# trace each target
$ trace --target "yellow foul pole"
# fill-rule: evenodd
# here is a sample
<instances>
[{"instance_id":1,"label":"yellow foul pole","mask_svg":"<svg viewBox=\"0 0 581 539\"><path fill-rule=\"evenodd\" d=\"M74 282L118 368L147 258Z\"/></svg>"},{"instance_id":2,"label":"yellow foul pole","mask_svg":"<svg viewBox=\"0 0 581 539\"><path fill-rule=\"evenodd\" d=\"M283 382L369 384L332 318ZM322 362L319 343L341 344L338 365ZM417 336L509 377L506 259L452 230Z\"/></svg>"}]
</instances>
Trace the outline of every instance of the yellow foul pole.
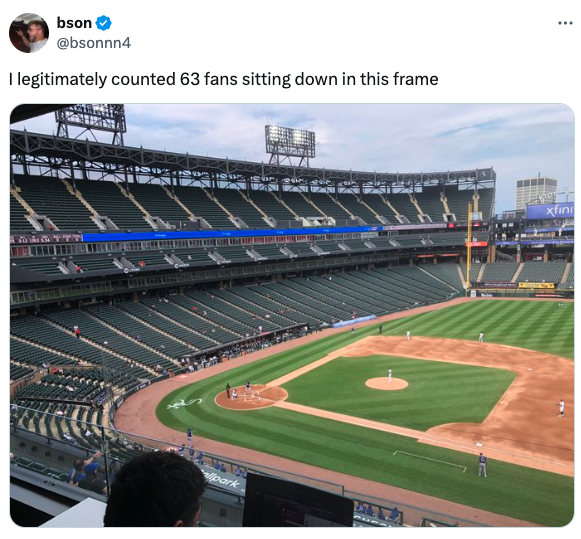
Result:
<instances>
[{"instance_id":1,"label":"yellow foul pole","mask_svg":"<svg viewBox=\"0 0 581 539\"><path fill-rule=\"evenodd\" d=\"M471 259L472 227L472 204L468 202L468 219L467 242L467 250L466 273L466 296L468 296L470 287L470 273Z\"/></svg>"}]
</instances>

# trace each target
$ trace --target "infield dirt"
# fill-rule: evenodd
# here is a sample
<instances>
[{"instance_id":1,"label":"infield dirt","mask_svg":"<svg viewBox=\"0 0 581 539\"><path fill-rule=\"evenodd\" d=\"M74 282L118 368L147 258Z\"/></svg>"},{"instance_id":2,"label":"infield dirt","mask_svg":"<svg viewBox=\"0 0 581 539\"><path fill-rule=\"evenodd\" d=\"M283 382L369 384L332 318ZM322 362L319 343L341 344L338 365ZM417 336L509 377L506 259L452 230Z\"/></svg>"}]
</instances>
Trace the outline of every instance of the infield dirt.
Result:
<instances>
[{"instance_id":1,"label":"infield dirt","mask_svg":"<svg viewBox=\"0 0 581 539\"><path fill-rule=\"evenodd\" d=\"M405 338L377 336L364 339L329 355L366 355L381 353L430 360L444 361L511 369L518 377L485 421L480 424L450 424L438 426L425 433L414 431L411 435L424 437L423 442L442 446L448 440L457 446L452 448L476 454L483 448L476 443L483 443L489 457L573 476L573 362L560 357L502 345L415 337L408 343ZM495 526L525 526L529 523L383 484L319 468L213 440L197 438L197 448L232 459L257 463L290 472L334 482L340 482L350 490L369 493L387 499L406 499L407 503ZM150 386L128 398L115 415L116 429L181 445L185 434L169 428L158 420L155 413L157 405L165 396L178 388L335 333L350 331L343 328L331 329L260 351L204 371L178 376ZM468 298L459 298L448 303L429 306L390 315L358 326L359 327L439 309L472 300ZM556 404L561 397L567 402L567 417L559 419ZM455 357L454 350L459 342L466 344L465 355ZM388 339L400 339L391 343L389 350L382 350ZM433 340L439 341L438 353L433 348ZM406 355L404 347L413 343L413 354L408 347ZM427 437L441 440L435 442Z\"/></svg>"}]
</instances>

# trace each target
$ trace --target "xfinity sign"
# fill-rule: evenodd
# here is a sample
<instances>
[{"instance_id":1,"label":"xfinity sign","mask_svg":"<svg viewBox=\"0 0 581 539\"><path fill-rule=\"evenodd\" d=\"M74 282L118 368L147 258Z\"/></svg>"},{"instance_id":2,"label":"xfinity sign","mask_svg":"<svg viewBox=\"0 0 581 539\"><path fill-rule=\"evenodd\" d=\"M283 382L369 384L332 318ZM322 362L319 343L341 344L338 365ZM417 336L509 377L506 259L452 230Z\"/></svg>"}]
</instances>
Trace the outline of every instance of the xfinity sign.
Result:
<instances>
[{"instance_id":1,"label":"xfinity sign","mask_svg":"<svg viewBox=\"0 0 581 539\"><path fill-rule=\"evenodd\" d=\"M537 205L527 205L527 219L531 220L536 219L561 219L574 217L574 202L566 202L562 203L558 203Z\"/></svg>"}]
</instances>

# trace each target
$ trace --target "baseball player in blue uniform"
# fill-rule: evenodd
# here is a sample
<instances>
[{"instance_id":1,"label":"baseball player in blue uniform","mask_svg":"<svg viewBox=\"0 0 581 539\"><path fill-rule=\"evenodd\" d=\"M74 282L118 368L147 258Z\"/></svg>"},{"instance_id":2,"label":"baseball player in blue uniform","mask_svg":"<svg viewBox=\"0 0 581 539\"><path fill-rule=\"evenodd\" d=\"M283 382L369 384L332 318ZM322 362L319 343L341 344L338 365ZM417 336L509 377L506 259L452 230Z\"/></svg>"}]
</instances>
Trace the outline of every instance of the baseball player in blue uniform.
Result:
<instances>
[{"instance_id":1,"label":"baseball player in blue uniform","mask_svg":"<svg viewBox=\"0 0 581 539\"><path fill-rule=\"evenodd\" d=\"M483 472L484 473L484 477L487 478L487 458L482 454L484 453L480 453L479 458L479 470L478 475L481 476Z\"/></svg>"}]
</instances>

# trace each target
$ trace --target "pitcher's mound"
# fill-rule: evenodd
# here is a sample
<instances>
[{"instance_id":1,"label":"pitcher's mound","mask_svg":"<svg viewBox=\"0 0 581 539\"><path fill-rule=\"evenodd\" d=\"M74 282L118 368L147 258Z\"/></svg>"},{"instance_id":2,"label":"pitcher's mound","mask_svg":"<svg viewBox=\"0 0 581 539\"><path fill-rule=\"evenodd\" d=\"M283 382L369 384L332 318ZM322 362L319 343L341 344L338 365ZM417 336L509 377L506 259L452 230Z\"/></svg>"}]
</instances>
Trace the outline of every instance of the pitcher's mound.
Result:
<instances>
[{"instance_id":1,"label":"pitcher's mound","mask_svg":"<svg viewBox=\"0 0 581 539\"><path fill-rule=\"evenodd\" d=\"M390 383L388 377L380 377L376 378L370 379L365 382L366 386L373 389L384 390L399 390L404 388L408 386L408 382L402 379L392 378Z\"/></svg>"},{"instance_id":2,"label":"pitcher's mound","mask_svg":"<svg viewBox=\"0 0 581 539\"><path fill-rule=\"evenodd\" d=\"M235 410L251 410L263 408L271 406L280 401L285 400L289 397L287 391L279 387L267 387L264 385L252 385L250 392L245 393L245 386L240 386L235 388L238 394L238 398L232 398L232 391L229 399L224 391L218 394L215 399L216 404L224 408Z\"/></svg>"}]
</instances>

